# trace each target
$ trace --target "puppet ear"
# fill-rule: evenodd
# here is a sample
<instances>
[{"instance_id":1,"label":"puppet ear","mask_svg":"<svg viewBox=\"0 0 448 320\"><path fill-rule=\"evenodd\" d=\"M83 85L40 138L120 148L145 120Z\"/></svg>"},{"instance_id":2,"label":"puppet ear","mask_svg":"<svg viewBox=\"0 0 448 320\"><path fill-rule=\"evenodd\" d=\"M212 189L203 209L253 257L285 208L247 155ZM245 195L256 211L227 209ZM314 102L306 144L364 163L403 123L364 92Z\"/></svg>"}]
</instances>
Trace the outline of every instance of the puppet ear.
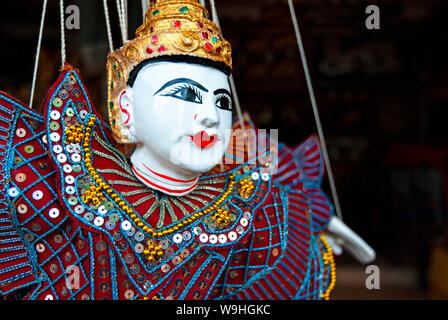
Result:
<instances>
[{"instance_id":1,"label":"puppet ear","mask_svg":"<svg viewBox=\"0 0 448 320\"><path fill-rule=\"evenodd\" d=\"M123 136L128 136L127 143L133 143L137 142L135 134L134 123L135 125L134 116L134 93L132 88L128 87L123 90L118 97L118 101L117 102L119 106L120 110L121 118L119 121L121 121L122 131Z\"/></svg>"}]
</instances>

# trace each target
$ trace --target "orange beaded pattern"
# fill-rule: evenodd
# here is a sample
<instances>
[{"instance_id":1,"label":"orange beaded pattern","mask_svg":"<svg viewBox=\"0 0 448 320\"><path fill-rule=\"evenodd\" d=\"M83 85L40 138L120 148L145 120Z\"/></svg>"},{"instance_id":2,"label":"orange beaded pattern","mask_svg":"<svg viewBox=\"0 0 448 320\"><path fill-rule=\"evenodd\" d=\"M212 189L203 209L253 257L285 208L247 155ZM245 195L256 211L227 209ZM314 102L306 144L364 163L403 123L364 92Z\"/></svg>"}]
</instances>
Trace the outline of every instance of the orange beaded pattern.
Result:
<instances>
[{"instance_id":1,"label":"orange beaded pattern","mask_svg":"<svg viewBox=\"0 0 448 320\"><path fill-rule=\"evenodd\" d=\"M162 300L161 298L156 295L151 298L147 297L143 297L142 299L139 300Z\"/></svg>"},{"instance_id":2,"label":"orange beaded pattern","mask_svg":"<svg viewBox=\"0 0 448 320\"><path fill-rule=\"evenodd\" d=\"M252 193L255 187L251 179L245 178L240 183L239 192L241 197L245 199L248 199Z\"/></svg>"},{"instance_id":3,"label":"orange beaded pattern","mask_svg":"<svg viewBox=\"0 0 448 320\"><path fill-rule=\"evenodd\" d=\"M84 203L87 204L91 202L95 207L98 207L105 199L105 195L101 192L101 188L97 186L91 185L88 190L86 190L82 197Z\"/></svg>"},{"instance_id":4,"label":"orange beaded pattern","mask_svg":"<svg viewBox=\"0 0 448 320\"><path fill-rule=\"evenodd\" d=\"M153 241L148 241L147 245L148 247L143 252L146 257L147 257L147 261L152 262L160 260L160 259L164 254L163 250L162 250L160 245Z\"/></svg>"},{"instance_id":5,"label":"orange beaded pattern","mask_svg":"<svg viewBox=\"0 0 448 320\"><path fill-rule=\"evenodd\" d=\"M229 177L230 178L227 189L224 192L213 204L203 210L200 211L193 214L189 217L179 222L174 226L162 231L158 231L150 227L146 224L135 214L133 209L126 204L122 199L99 175L96 171L92 163L90 148L90 143L92 128L96 120L95 116L91 116L85 128L84 139L82 145L84 153L84 160L86 169L98 186L98 192L101 193L103 191L110 196L113 201L118 205L119 209L126 213L135 224L154 239L162 238L174 234L198 220L218 209L218 208L228 197L233 191L235 180L234 176L230 174ZM68 128L66 131L66 135L72 129Z\"/></svg>"},{"instance_id":6,"label":"orange beaded pattern","mask_svg":"<svg viewBox=\"0 0 448 320\"><path fill-rule=\"evenodd\" d=\"M220 208L218 208L216 213L214 214L213 219L216 227L218 227L222 229L229 225L230 221L230 218L229 213L227 210Z\"/></svg>"},{"instance_id":7,"label":"orange beaded pattern","mask_svg":"<svg viewBox=\"0 0 448 320\"><path fill-rule=\"evenodd\" d=\"M332 250L330 246L323 235L321 235L321 240L324 245L326 249L326 251L323 255L324 264L326 265L330 264L330 270L331 268L330 275L330 283L326 291L321 296L322 299L329 300L331 291L334 289L336 281L336 268L333 254Z\"/></svg>"},{"instance_id":8,"label":"orange beaded pattern","mask_svg":"<svg viewBox=\"0 0 448 320\"><path fill-rule=\"evenodd\" d=\"M66 130L65 135L66 133L66 140L70 143L80 143L83 141L84 137L83 128L85 126L81 125L76 125L78 126L69 126Z\"/></svg>"}]
</instances>

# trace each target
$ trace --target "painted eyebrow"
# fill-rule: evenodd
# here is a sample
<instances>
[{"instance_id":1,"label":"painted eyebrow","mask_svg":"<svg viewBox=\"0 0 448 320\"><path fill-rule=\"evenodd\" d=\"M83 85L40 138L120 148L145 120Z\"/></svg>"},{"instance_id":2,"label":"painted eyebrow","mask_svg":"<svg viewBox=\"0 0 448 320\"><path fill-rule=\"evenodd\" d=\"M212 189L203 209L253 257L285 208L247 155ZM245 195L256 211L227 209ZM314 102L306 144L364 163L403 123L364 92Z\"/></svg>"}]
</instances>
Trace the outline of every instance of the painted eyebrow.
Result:
<instances>
[{"instance_id":1,"label":"painted eyebrow","mask_svg":"<svg viewBox=\"0 0 448 320\"><path fill-rule=\"evenodd\" d=\"M203 91L208 92L208 90L203 86L197 82L191 79L185 78L179 78L170 81L164 84L154 95L155 95L168 87L178 83L187 83L193 85L197 87Z\"/></svg>"},{"instance_id":2,"label":"painted eyebrow","mask_svg":"<svg viewBox=\"0 0 448 320\"><path fill-rule=\"evenodd\" d=\"M214 95L222 94L226 94L230 96L230 97L232 96L230 92L228 90L224 89L219 89L215 91L214 90Z\"/></svg>"}]
</instances>

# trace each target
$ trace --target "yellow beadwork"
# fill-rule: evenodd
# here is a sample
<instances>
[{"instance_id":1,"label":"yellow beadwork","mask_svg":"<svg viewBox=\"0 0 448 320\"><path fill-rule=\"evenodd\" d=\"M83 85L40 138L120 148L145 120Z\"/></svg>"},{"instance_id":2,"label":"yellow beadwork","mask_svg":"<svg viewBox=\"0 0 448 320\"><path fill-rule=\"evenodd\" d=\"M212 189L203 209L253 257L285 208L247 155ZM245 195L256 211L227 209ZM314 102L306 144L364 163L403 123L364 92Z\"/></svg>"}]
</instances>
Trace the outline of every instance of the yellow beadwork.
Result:
<instances>
[{"instance_id":1,"label":"yellow beadwork","mask_svg":"<svg viewBox=\"0 0 448 320\"><path fill-rule=\"evenodd\" d=\"M66 138L67 142L72 143L81 143L81 140L82 142L84 138L83 127L85 126L81 125L76 125L78 126L70 126L65 130Z\"/></svg>"},{"instance_id":2,"label":"yellow beadwork","mask_svg":"<svg viewBox=\"0 0 448 320\"><path fill-rule=\"evenodd\" d=\"M243 199L248 199L252 193L255 187L251 179L247 178L246 178L241 181L240 182L239 191L240 197L245 198Z\"/></svg>"},{"instance_id":3,"label":"yellow beadwork","mask_svg":"<svg viewBox=\"0 0 448 320\"><path fill-rule=\"evenodd\" d=\"M151 298L147 297L144 297L140 300L161 300L161 298L156 295Z\"/></svg>"},{"instance_id":4,"label":"yellow beadwork","mask_svg":"<svg viewBox=\"0 0 448 320\"><path fill-rule=\"evenodd\" d=\"M105 199L104 195L101 190L101 186L97 186L91 185L85 192L83 196L82 197L85 204L87 204L90 202L96 207L100 205Z\"/></svg>"},{"instance_id":5,"label":"yellow beadwork","mask_svg":"<svg viewBox=\"0 0 448 320\"><path fill-rule=\"evenodd\" d=\"M323 255L324 265L326 265L330 264L330 283L325 293L324 292L321 296L322 299L329 300L331 291L334 289L336 281L336 268L333 254L332 250L330 246L323 235L321 235L321 240L325 247L326 251Z\"/></svg>"},{"instance_id":6,"label":"yellow beadwork","mask_svg":"<svg viewBox=\"0 0 448 320\"><path fill-rule=\"evenodd\" d=\"M132 219L135 224L145 232L155 239L161 238L175 233L207 215L217 209L227 198L231 193L235 183L234 175L229 175L230 179L227 189L211 206L199 212L195 213L191 216L179 222L174 226L162 232L153 229L140 220L133 210L133 209L126 205L122 198L117 194L114 191L99 175L96 171L92 163L89 145L91 128L92 128L96 120L95 116L91 116L85 128L85 133L83 142L84 158L85 166L88 172L97 184L98 186L94 186L97 198L101 201L101 196L104 196L101 191L103 191L110 196L117 206L124 212L128 214L130 219Z\"/></svg>"},{"instance_id":7,"label":"yellow beadwork","mask_svg":"<svg viewBox=\"0 0 448 320\"><path fill-rule=\"evenodd\" d=\"M160 245L153 241L149 241L147 244L148 247L143 252L149 262L151 262L158 261L163 255L164 254L162 249Z\"/></svg>"},{"instance_id":8,"label":"yellow beadwork","mask_svg":"<svg viewBox=\"0 0 448 320\"><path fill-rule=\"evenodd\" d=\"M218 208L216 213L214 214L213 219L216 227L223 228L224 228L229 225L230 221L230 216L228 211L221 208Z\"/></svg>"}]
</instances>

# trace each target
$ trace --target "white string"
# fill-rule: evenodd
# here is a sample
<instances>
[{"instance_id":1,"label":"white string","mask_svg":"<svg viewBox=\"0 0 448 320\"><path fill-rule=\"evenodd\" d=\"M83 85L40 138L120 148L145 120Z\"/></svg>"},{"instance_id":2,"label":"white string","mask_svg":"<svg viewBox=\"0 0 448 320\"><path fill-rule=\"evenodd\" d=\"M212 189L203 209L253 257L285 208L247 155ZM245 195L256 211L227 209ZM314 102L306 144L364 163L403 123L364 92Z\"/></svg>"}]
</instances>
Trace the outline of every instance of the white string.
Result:
<instances>
[{"instance_id":1,"label":"white string","mask_svg":"<svg viewBox=\"0 0 448 320\"><path fill-rule=\"evenodd\" d=\"M63 69L66 59L66 53L65 34L65 29L64 22L65 24L64 17L64 5L63 0L60 0L60 19L61 39L61 53L62 67Z\"/></svg>"},{"instance_id":2,"label":"white string","mask_svg":"<svg viewBox=\"0 0 448 320\"><path fill-rule=\"evenodd\" d=\"M229 80L236 109L240 126L244 133L244 124L243 119L240 102L238 96L234 80L233 75L230 75ZM212 17L215 24L220 28L220 25L218 15L215 4L215 0L210 0L210 3L212 11Z\"/></svg>"},{"instance_id":3,"label":"white string","mask_svg":"<svg viewBox=\"0 0 448 320\"><path fill-rule=\"evenodd\" d=\"M117 0L117 8L118 14L120 18L120 24L121 36L123 40L123 45L126 41L126 33L124 23L124 14L123 10L122 1L121 0Z\"/></svg>"},{"instance_id":4,"label":"white string","mask_svg":"<svg viewBox=\"0 0 448 320\"><path fill-rule=\"evenodd\" d=\"M297 18L293 4L292 0L288 0L288 2L295 31L296 35L306 80L311 101L314 115L318 131L319 138L321 143L323 154L331 189L332 194L336 211L338 217L342 220L342 215L338 196L331 166L324 135L320 119L314 92L312 84L303 44L301 35L298 24Z\"/></svg>"},{"instance_id":5,"label":"white string","mask_svg":"<svg viewBox=\"0 0 448 320\"><path fill-rule=\"evenodd\" d=\"M127 0L121 0L122 12L123 20L123 24L125 37L125 41L129 40L128 39L128 4Z\"/></svg>"},{"instance_id":6,"label":"white string","mask_svg":"<svg viewBox=\"0 0 448 320\"><path fill-rule=\"evenodd\" d=\"M240 102L238 96L234 80L233 75L230 75L230 76L229 80L236 108L239 122L241 129L244 131L245 126L244 125L243 119Z\"/></svg>"},{"instance_id":7,"label":"white string","mask_svg":"<svg viewBox=\"0 0 448 320\"><path fill-rule=\"evenodd\" d=\"M142 7L143 23L145 23L145 15L147 10L149 9L150 5L150 0L141 0Z\"/></svg>"},{"instance_id":8,"label":"white string","mask_svg":"<svg viewBox=\"0 0 448 320\"><path fill-rule=\"evenodd\" d=\"M41 47L41 43L42 37L45 18L46 14L47 0L44 0L42 12L38 39L38 43L36 53L35 62L34 67L32 84L30 97L29 106L31 109L32 107L34 95L35 87L37 76L38 67L39 63L39 59Z\"/></svg>"},{"instance_id":9,"label":"white string","mask_svg":"<svg viewBox=\"0 0 448 320\"><path fill-rule=\"evenodd\" d=\"M111 28L110 24L109 11L107 3L107 0L103 0L104 13L105 15L106 24L108 39L110 50L110 52L113 52L113 42Z\"/></svg>"},{"instance_id":10,"label":"white string","mask_svg":"<svg viewBox=\"0 0 448 320\"><path fill-rule=\"evenodd\" d=\"M215 0L210 0L210 3L212 11L213 22L220 28L219 20L215 4Z\"/></svg>"},{"instance_id":11,"label":"white string","mask_svg":"<svg viewBox=\"0 0 448 320\"><path fill-rule=\"evenodd\" d=\"M119 18L119 22L122 39L123 44L125 43L127 39L126 40L124 21L124 13L122 10L122 1L120 0L116 0L117 10Z\"/></svg>"}]
</instances>

